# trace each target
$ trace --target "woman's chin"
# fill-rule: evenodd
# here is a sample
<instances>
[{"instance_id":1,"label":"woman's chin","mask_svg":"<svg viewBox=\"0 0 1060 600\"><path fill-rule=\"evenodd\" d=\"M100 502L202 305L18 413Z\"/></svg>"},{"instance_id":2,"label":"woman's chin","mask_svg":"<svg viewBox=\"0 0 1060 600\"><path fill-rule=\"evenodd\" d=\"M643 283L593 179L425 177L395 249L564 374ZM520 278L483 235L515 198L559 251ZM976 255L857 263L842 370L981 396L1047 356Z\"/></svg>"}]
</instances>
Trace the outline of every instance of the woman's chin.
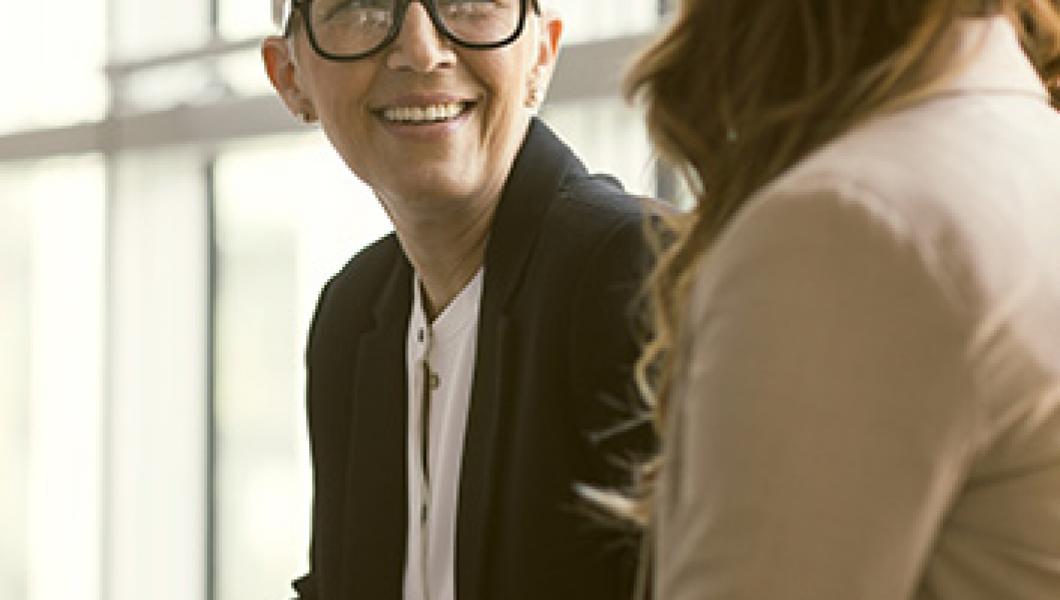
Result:
<instances>
[{"instance_id":1,"label":"woman's chin","mask_svg":"<svg viewBox=\"0 0 1060 600\"><path fill-rule=\"evenodd\" d=\"M432 207L440 209L477 204L482 193L482 186L472 184L452 177L452 173L443 171L409 174L401 183L400 187L396 191L394 199L407 206L425 210L432 210Z\"/></svg>"}]
</instances>

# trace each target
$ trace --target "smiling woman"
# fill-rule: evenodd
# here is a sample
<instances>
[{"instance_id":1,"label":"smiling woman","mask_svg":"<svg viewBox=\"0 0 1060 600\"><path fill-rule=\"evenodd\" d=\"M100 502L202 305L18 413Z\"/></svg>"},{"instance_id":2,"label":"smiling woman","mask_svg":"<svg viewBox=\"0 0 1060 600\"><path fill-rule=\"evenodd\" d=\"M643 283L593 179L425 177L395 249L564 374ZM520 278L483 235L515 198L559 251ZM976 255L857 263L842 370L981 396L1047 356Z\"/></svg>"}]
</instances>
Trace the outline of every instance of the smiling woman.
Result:
<instances>
[{"instance_id":1,"label":"smiling woman","mask_svg":"<svg viewBox=\"0 0 1060 600\"><path fill-rule=\"evenodd\" d=\"M280 35L265 39L262 55L275 90L293 114L318 123L348 168L369 186L397 230L355 256L322 292L307 350L309 435L313 449L314 510L310 573L294 584L301 598L541 598L590 600L628 596L632 589L636 541L616 532L595 531L578 517L575 483L613 487L627 484L615 458L648 451L654 441L646 426L620 428L635 410L630 369L637 352L629 310L645 263L641 205L610 178L590 176L572 151L533 115L544 97L557 56L564 22L532 0L434 0L365 3L306 0L294 4ZM604 429L624 432L601 438Z\"/></svg>"},{"instance_id":2,"label":"smiling woman","mask_svg":"<svg viewBox=\"0 0 1060 600\"><path fill-rule=\"evenodd\" d=\"M520 36L529 2L524 0L494 10L520 14L508 17L508 32L472 19L482 28L474 38L489 42L475 41L474 49L461 47L472 42L456 37L440 14L451 11L451 6L414 2L383 2L391 27L380 30L373 46L359 28L330 28L327 11L318 14L317 6L329 7L332 0L319 0L295 5L302 13L307 35L292 35L289 43L275 38L265 48L271 79L291 111L321 121L330 140L353 171L379 193L386 208L397 221L412 219L406 207L429 201L444 207L444 196L459 197L461 207L483 214L496 199L530 119L525 104L538 101L554 62L562 26L557 18L531 20L526 36ZM460 108L439 120L438 115L454 105ZM340 49L362 52L339 56L331 52ZM390 44L384 56L370 56Z\"/></svg>"},{"instance_id":3,"label":"smiling woman","mask_svg":"<svg viewBox=\"0 0 1060 600\"><path fill-rule=\"evenodd\" d=\"M44 14L32 3L11 3L4 17L12 24L0 41L6 56L34 56L9 65L0 121L0 430L0 511L0 599L54 600L74 598L235 600L282 597L290 575L306 570L311 482L304 421L303 348L319 287L353 255L392 229L377 192L360 182L321 131L290 118L274 96L257 51L260 38L273 30L267 2L253 0L52 0ZM564 139L572 141L590 169L606 168L639 193L656 189L642 126L622 107L612 66L634 50L637 34L656 25L658 0L625 0L622 11L613 10L614 0L555 0L546 4L564 11L564 63L540 115ZM479 79L428 78L394 67L414 93L442 91L442 98L405 102L405 87L374 105L376 121L458 121L465 110L482 116L499 101ZM561 228L532 228L522 213L509 211L505 227L489 229L497 243L549 231L552 262L576 264L551 239L590 243L597 238ZM493 124L481 136L485 145L515 132L521 149L538 148L511 163L541 166L562 153L541 149L543 136ZM599 304L587 290L606 277L597 258L582 287L560 278L545 289L565 288L580 314ZM500 187L521 188L522 206L543 209L558 187L539 195L522 187L544 171L512 168ZM544 76L538 93L510 77L498 83L512 98L511 115L531 121L527 100L544 101ZM563 319L561 310L541 304L543 313L556 314L555 325L520 322L516 337L547 333L555 341L565 323L594 326L592 319ZM542 349L528 341L511 356L586 354L579 372L593 372L593 348ZM499 499L522 496L539 481L483 486L478 474L470 481ZM530 2L520 44L543 22ZM543 441L555 437L543 420L527 429ZM353 119L337 105L329 118L335 124ZM527 452L522 441L497 456L505 458ZM70 565L65 579L53 576L56 559ZM422 17L422 3L412 2L406 16ZM580 447L568 437L556 437L555 446ZM304 61L319 55L306 45L299 50ZM63 361L67 377L56 379L54 364ZM483 3L449 4L467 13ZM319 331L342 329L325 317ZM499 287L487 281L484 304ZM560 526L534 531L540 541ZM469 428L481 445L482 427ZM567 398L546 389L539 397Z\"/></svg>"}]
</instances>

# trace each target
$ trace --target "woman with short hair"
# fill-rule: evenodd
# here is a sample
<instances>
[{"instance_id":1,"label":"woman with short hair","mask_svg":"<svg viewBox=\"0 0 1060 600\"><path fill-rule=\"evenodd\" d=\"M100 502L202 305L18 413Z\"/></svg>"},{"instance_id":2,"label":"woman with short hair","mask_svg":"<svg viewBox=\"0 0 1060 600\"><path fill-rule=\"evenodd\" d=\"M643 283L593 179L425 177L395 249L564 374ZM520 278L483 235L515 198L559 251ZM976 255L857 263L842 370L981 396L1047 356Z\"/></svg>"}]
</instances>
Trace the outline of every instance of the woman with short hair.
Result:
<instances>
[{"instance_id":1,"label":"woman with short hair","mask_svg":"<svg viewBox=\"0 0 1060 600\"><path fill-rule=\"evenodd\" d=\"M644 259L640 204L609 177L591 176L572 151L533 115L542 100L559 48L562 20L536 0L296 0L280 10L283 34L267 38L262 51L271 82L291 112L319 125L352 172L371 187L396 230L357 254L325 287L318 304L307 348L307 413L315 476L310 572L294 583L302 600L610 600L631 594L637 540L584 521L575 484L621 486L626 474L617 459L652 447L650 425L623 427L633 407L632 366L638 351L627 309L638 288Z\"/></svg>"}]
</instances>

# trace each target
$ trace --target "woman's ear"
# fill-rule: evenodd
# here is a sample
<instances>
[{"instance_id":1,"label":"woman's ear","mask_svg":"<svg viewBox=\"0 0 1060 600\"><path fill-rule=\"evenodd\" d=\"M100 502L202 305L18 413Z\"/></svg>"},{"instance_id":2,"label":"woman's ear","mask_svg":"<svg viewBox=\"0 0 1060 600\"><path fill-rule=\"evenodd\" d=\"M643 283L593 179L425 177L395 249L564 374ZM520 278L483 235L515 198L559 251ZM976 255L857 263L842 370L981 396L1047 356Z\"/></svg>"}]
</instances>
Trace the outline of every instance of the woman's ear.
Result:
<instances>
[{"instance_id":1,"label":"woman's ear","mask_svg":"<svg viewBox=\"0 0 1060 600\"><path fill-rule=\"evenodd\" d=\"M530 75L527 104L529 108L534 108L541 103L548 88L559 51L564 26L561 16L553 9L544 7L539 20L539 28L537 38L537 53Z\"/></svg>"},{"instance_id":2,"label":"woman's ear","mask_svg":"<svg viewBox=\"0 0 1060 600\"><path fill-rule=\"evenodd\" d=\"M303 88L298 68L290 41L286 38L281 36L269 36L263 41L261 52L265 69L271 83L276 92L291 113L297 116L307 123L315 121L317 117L311 99Z\"/></svg>"},{"instance_id":3,"label":"woman's ear","mask_svg":"<svg viewBox=\"0 0 1060 600\"><path fill-rule=\"evenodd\" d=\"M541 26L538 43L539 47L538 64L544 68L551 69L555 63L560 47L561 40L564 29L563 19L555 9L544 7L540 18Z\"/></svg>"}]
</instances>

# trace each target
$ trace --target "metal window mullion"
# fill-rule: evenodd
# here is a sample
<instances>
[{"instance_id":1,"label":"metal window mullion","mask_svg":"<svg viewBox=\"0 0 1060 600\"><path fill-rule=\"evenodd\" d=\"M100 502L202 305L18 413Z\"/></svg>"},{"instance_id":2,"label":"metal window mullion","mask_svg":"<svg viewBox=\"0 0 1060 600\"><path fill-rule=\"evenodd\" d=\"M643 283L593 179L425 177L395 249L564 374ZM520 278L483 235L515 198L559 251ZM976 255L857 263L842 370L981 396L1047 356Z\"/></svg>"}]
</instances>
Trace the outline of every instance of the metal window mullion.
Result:
<instances>
[{"instance_id":1,"label":"metal window mullion","mask_svg":"<svg viewBox=\"0 0 1060 600\"><path fill-rule=\"evenodd\" d=\"M219 467L217 385L218 355L217 351L218 339L217 331L218 309L218 233L215 178L216 170L216 156L207 156L203 167L206 210L205 224L207 249L206 256L206 333L205 364L206 368L205 401L205 479L204 594L205 600L216 600L219 596L218 566L217 562L220 555L218 544L217 516L220 499L219 490Z\"/></svg>"},{"instance_id":2,"label":"metal window mullion","mask_svg":"<svg viewBox=\"0 0 1060 600\"><path fill-rule=\"evenodd\" d=\"M253 136L304 131L305 127L289 115L278 99L269 94L245 98L226 99L202 106L182 106L162 111L131 115L112 112L104 121L4 135L0 135L0 162L93 152L112 153L133 149L146 149L188 144L215 144ZM627 60L648 39L643 34L583 43L567 48L558 64L550 93L550 102L566 102L613 96L619 93L622 73ZM115 67L126 74L145 66L129 67ZM584 73L600 73L602 77L586 77ZM170 63L160 62L145 63L152 67Z\"/></svg>"}]
</instances>

